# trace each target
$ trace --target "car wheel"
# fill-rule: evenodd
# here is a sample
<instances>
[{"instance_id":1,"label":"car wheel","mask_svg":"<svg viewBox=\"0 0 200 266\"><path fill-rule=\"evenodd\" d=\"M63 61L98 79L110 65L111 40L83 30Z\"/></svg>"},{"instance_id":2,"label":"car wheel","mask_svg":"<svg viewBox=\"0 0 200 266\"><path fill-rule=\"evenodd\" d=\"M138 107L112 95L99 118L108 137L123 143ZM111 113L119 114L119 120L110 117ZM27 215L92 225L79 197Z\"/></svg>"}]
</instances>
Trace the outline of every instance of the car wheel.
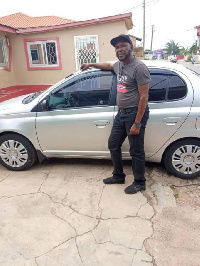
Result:
<instances>
[{"instance_id":1,"label":"car wheel","mask_svg":"<svg viewBox=\"0 0 200 266\"><path fill-rule=\"evenodd\" d=\"M21 171L29 169L34 163L36 160L36 153L34 148L30 142L25 138L21 136L14 134L8 134L0 137L0 161L7 169L15 171Z\"/></svg>"},{"instance_id":2,"label":"car wheel","mask_svg":"<svg viewBox=\"0 0 200 266\"><path fill-rule=\"evenodd\" d=\"M186 140L182 140L175 143L170 146L167 150L164 155L163 161L166 168L171 174L173 174L178 177L185 179L192 179L196 177L200 176L200 140L188 139Z\"/></svg>"}]
</instances>

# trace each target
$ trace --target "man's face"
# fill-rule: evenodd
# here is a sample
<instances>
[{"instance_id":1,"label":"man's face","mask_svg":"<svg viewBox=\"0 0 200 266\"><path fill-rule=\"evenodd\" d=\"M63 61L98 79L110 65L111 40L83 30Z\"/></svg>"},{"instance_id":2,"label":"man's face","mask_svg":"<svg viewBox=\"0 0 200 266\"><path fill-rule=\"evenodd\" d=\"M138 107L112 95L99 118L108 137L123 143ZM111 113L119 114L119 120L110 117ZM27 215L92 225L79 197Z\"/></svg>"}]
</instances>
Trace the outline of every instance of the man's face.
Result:
<instances>
[{"instance_id":1,"label":"man's face","mask_svg":"<svg viewBox=\"0 0 200 266\"><path fill-rule=\"evenodd\" d=\"M115 50L117 58L121 61L123 61L130 57L130 56L132 53L132 45L130 43L122 41L118 41L120 42L117 42L115 46Z\"/></svg>"}]
</instances>

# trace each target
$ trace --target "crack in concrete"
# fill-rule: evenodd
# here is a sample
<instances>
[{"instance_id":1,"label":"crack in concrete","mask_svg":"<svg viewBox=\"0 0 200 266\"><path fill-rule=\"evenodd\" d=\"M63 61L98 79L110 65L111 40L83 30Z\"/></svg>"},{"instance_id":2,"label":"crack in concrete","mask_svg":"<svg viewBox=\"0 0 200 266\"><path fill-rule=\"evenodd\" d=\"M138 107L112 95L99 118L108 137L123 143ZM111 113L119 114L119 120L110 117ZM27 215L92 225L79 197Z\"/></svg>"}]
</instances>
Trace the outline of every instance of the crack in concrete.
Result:
<instances>
[{"instance_id":1,"label":"crack in concrete","mask_svg":"<svg viewBox=\"0 0 200 266\"><path fill-rule=\"evenodd\" d=\"M66 220L59 216L53 213L51 213L52 215L67 223L75 232L75 233L77 237L77 232L75 228Z\"/></svg>"},{"instance_id":2,"label":"crack in concrete","mask_svg":"<svg viewBox=\"0 0 200 266\"><path fill-rule=\"evenodd\" d=\"M62 200L63 203L64 201L67 197L69 193L67 192Z\"/></svg>"},{"instance_id":3,"label":"crack in concrete","mask_svg":"<svg viewBox=\"0 0 200 266\"><path fill-rule=\"evenodd\" d=\"M41 189L43 185L48 178L50 173L50 170L49 173L45 173L46 175L46 177L41 184L38 190L38 193L41 192Z\"/></svg>"},{"instance_id":4,"label":"crack in concrete","mask_svg":"<svg viewBox=\"0 0 200 266\"><path fill-rule=\"evenodd\" d=\"M34 259L37 266L39 266L39 264L37 262L36 256Z\"/></svg>"},{"instance_id":5,"label":"crack in concrete","mask_svg":"<svg viewBox=\"0 0 200 266\"><path fill-rule=\"evenodd\" d=\"M134 254L133 254L131 266L133 266L133 261L135 256L137 252L137 249Z\"/></svg>"},{"instance_id":6,"label":"crack in concrete","mask_svg":"<svg viewBox=\"0 0 200 266\"><path fill-rule=\"evenodd\" d=\"M84 266L83 260L80 253L77 242L77 237L75 237L75 242L77 250L78 253L81 261Z\"/></svg>"},{"instance_id":7,"label":"crack in concrete","mask_svg":"<svg viewBox=\"0 0 200 266\"><path fill-rule=\"evenodd\" d=\"M46 252L40 255L35 257L35 261L36 260L41 257L53 251L53 250L66 243L72 239L74 239L74 237L72 237L70 238L55 246Z\"/></svg>"},{"instance_id":8,"label":"crack in concrete","mask_svg":"<svg viewBox=\"0 0 200 266\"><path fill-rule=\"evenodd\" d=\"M31 192L26 194L22 194L11 196L1 196L1 198L11 198L23 196L31 195L38 194L38 192Z\"/></svg>"},{"instance_id":9,"label":"crack in concrete","mask_svg":"<svg viewBox=\"0 0 200 266\"><path fill-rule=\"evenodd\" d=\"M200 183L197 183L195 184L181 185L170 185L168 186L172 188L175 187L185 187L198 186L196 187L200 186Z\"/></svg>"},{"instance_id":10,"label":"crack in concrete","mask_svg":"<svg viewBox=\"0 0 200 266\"><path fill-rule=\"evenodd\" d=\"M142 251L142 249L136 249L136 251L134 255L133 256L132 262L131 266L134 266L133 262L134 264L134 258L137 254L138 250ZM152 262L144 260L141 259L141 262L143 262L151 264L154 262L152 260ZM146 250L145 251L146 253ZM151 257L152 257L152 256L151 255Z\"/></svg>"},{"instance_id":11,"label":"crack in concrete","mask_svg":"<svg viewBox=\"0 0 200 266\"><path fill-rule=\"evenodd\" d=\"M147 204L147 202L143 204L142 204L138 210L136 214L136 217L138 217L138 214L140 210L143 206ZM146 198L146 197L145 196L145 198Z\"/></svg>"},{"instance_id":12,"label":"crack in concrete","mask_svg":"<svg viewBox=\"0 0 200 266\"><path fill-rule=\"evenodd\" d=\"M6 177L1 180L0 179L0 184L2 182L10 176L10 172Z\"/></svg>"},{"instance_id":13,"label":"crack in concrete","mask_svg":"<svg viewBox=\"0 0 200 266\"><path fill-rule=\"evenodd\" d=\"M152 258L152 262L154 266L156 266L155 259L154 257L150 252L146 243L147 243L147 241L153 237L155 229L154 231L153 217L154 218L156 214L156 209L153 202L151 198L146 195L144 194L146 193L143 194L146 199L147 199L147 203L153 208L154 213L150 219L148 220L151 222L152 232L151 236L150 236L143 241L143 245L145 249L145 252ZM154 168L153 169L151 173L148 178L149 178L150 183L149 188L151 192L151 186L155 184L156 183L152 177L152 175ZM156 206L158 202L157 199L158 198L156 198L154 193L152 193L153 198L156 200Z\"/></svg>"},{"instance_id":14,"label":"crack in concrete","mask_svg":"<svg viewBox=\"0 0 200 266\"><path fill-rule=\"evenodd\" d=\"M87 215L78 211L74 209L69 205L65 204L62 202L57 201L53 200L53 198L48 194L44 192L40 192L42 193L50 198L50 200L54 203L61 204L63 206L68 207L74 212L79 213L77 214L82 215L89 218L97 218L89 215Z\"/></svg>"},{"instance_id":15,"label":"crack in concrete","mask_svg":"<svg viewBox=\"0 0 200 266\"><path fill-rule=\"evenodd\" d=\"M130 250L137 250L134 248L128 247L122 244L117 244L112 242L111 240L103 242L98 242L92 232L91 232L96 244L101 245L103 245L109 243L113 244L115 246L120 246Z\"/></svg>"},{"instance_id":16,"label":"crack in concrete","mask_svg":"<svg viewBox=\"0 0 200 266\"><path fill-rule=\"evenodd\" d=\"M78 254L83 265L84 265L80 252L77 244L77 238L79 235L78 236L76 228L71 225L68 221L55 214L51 214L65 222L75 231L75 235L77 236L73 237L75 241L76 246ZM86 234L85 232L84 234Z\"/></svg>"}]
</instances>

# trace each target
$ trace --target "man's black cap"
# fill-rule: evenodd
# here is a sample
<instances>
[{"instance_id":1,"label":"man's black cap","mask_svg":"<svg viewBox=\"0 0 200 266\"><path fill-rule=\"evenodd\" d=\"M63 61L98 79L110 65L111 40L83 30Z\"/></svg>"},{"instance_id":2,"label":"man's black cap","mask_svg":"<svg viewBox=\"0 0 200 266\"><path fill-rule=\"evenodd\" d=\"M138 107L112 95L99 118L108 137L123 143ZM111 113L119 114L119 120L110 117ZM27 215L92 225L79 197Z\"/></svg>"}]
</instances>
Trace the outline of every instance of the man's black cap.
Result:
<instances>
[{"instance_id":1,"label":"man's black cap","mask_svg":"<svg viewBox=\"0 0 200 266\"><path fill-rule=\"evenodd\" d=\"M133 45L131 40L129 36L129 35L122 34L114 38L110 41L111 45L113 45L115 48L116 43L120 41L124 41L130 43L132 45Z\"/></svg>"}]
</instances>

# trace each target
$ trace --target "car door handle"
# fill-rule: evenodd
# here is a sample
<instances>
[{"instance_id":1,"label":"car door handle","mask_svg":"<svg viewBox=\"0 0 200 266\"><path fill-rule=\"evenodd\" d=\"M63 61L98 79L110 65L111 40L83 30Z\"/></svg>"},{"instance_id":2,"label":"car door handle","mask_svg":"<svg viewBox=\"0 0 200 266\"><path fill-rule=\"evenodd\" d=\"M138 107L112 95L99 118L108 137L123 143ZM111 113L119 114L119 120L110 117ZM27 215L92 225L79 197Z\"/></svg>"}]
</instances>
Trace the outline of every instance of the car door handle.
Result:
<instances>
[{"instance_id":1,"label":"car door handle","mask_svg":"<svg viewBox=\"0 0 200 266\"><path fill-rule=\"evenodd\" d=\"M164 118L163 121L164 122L168 125L174 125L180 121L181 121L181 117L166 117L168 118Z\"/></svg>"},{"instance_id":2,"label":"car door handle","mask_svg":"<svg viewBox=\"0 0 200 266\"><path fill-rule=\"evenodd\" d=\"M110 124L110 121L106 120L96 120L98 121L94 121L94 123L96 126L101 128L106 126Z\"/></svg>"}]
</instances>

